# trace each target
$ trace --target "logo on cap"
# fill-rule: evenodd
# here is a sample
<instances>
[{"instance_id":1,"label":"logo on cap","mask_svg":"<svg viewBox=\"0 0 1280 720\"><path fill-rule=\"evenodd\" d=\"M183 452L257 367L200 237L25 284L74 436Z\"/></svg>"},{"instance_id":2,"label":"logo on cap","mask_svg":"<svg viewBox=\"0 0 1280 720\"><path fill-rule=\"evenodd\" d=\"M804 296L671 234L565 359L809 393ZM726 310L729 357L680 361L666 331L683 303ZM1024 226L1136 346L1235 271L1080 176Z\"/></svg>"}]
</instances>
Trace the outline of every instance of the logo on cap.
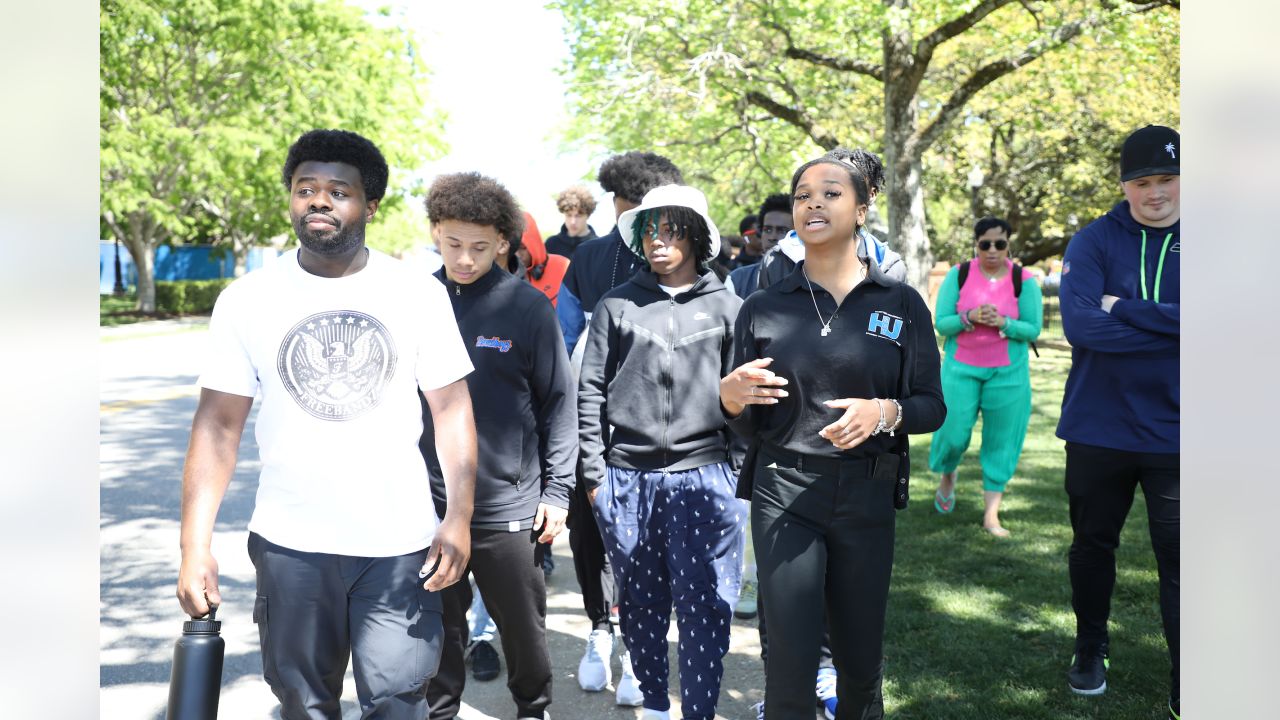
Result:
<instances>
[{"instance_id":1,"label":"logo on cap","mask_svg":"<svg viewBox=\"0 0 1280 720\"><path fill-rule=\"evenodd\" d=\"M1169 153L1170 157L1176 159L1175 148L1174 143L1169 143L1164 146L1165 151Z\"/></svg>"}]
</instances>

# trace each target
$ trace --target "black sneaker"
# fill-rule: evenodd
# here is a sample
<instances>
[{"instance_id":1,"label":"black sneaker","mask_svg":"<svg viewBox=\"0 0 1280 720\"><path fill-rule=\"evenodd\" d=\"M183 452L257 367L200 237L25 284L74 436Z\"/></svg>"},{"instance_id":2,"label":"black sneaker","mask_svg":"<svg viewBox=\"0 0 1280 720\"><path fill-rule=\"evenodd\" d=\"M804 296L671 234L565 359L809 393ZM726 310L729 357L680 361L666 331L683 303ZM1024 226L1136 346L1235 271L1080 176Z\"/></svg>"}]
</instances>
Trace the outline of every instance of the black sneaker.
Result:
<instances>
[{"instance_id":1,"label":"black sneaker","mask_svg":"<svg viewBox=\"0 0 1280 720\"><path fill-rule=\"evenodd\" d=\"M1105 641L1101 643L1083 644L1078 645L1068 673L1069 688L1076 694L1091 696L1102 695L1106 690L1106 673L1109 668L1108 645Z\"/></svg>"},{"instance_id":2,"label":"black sneaker","mask_svg":"<svg viewBox=\"0 0 1280 720\"><path fill-rule=\"evenodd\" d=\"M472 667L472 677L478 681L487 681L498 677L500 666L499 655L488 641L480 640L472 644L469 655Z\"/></svg>"}]
</instances>

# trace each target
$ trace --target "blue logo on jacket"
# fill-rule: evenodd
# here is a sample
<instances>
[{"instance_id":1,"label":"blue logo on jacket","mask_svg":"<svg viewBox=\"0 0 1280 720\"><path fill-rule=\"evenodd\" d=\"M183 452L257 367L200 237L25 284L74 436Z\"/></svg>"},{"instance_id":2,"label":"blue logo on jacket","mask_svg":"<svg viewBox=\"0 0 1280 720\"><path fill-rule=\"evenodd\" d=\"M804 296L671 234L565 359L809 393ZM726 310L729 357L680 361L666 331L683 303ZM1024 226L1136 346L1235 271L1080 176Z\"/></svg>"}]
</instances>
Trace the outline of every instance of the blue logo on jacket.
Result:
<instances>
[{"instance_id":1,"label":"blue logo on jacket","mask_svg":"<svg viewBox=\"0 0 1280 720\"><path fill-rule=\"evenodd\" d=\"M897 343L904 323L903 319L882 311L875 311L870 314L867 330L867 334L884 338Z\"/></svg>"},{"instance_id":2,"label":"blue logo on jacket","mask_svg":"<svg viewBox=\"0 0 1280 720\"><path fill-rule=\"evenodd\" d=\"M503 353L509 352L512 346L512 341L501 339L496 336L492 338L486 338L482 336L477 336L475 346L479 348L491 348L496 349Z\"/></svg>"}]
</instances>

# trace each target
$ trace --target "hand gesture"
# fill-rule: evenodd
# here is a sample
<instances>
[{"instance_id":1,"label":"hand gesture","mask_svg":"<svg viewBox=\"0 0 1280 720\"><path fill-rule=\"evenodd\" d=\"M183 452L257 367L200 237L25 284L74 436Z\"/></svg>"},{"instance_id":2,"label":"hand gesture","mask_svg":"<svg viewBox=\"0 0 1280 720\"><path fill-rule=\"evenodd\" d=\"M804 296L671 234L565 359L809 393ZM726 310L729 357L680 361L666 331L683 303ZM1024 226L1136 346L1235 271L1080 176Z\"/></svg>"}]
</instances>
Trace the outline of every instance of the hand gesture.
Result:
<instances>
[{"instance_id":1,"label":"hand gesture","mask_svg":"<svg viewBox=\"0 0 1280 720\"><path fill-rule=\"evenodd\" d=\"M788 392L780 388L788 384L787 379L766 369L772 362L772 358L760 358L744 364L735 369L720 382L720 398L723 406L730 416L737 416L750 404L772 405L777 403L779 398L788 397Z\"/></svg>"},{"instance_id":2,"label":"hand gesture","mask_svg":"<svg viewBox=\"0 0 1280 720\"><path fill-rule=\"evenodd\" d=\"M839 450L847 450L857 446L869 438L879 422L880 410L875 401L859 398L844 398L823 402L827 407L846 410L839 419L820 430L819 435L831 442Z\"/></svg>"}]
</instances>

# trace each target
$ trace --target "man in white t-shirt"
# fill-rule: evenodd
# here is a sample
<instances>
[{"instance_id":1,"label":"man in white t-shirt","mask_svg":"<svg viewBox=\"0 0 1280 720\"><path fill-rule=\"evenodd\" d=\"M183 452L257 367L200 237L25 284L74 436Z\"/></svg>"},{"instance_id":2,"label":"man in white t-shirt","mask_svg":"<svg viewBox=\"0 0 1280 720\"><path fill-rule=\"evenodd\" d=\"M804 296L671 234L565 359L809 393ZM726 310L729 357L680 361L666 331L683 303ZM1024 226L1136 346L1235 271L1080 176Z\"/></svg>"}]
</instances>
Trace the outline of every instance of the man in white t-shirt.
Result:
<instances>
[{"instance_id":1,"label":"man in white t-shirt","mask_svg":"<svg viewBox=\"0 0 1280 720\"><path fill-rule=\"evenodd\" d=\"M343 676L350 656L364 718L422 720L428 713L422 687L438 668L442 638L441 603L438 591L457 581L469 560L477 443L466 377L473 369L441 283L365 246L364 231L386 189L387 165L377 147L358 134L316 129L301 136L289 150L282 177L290 193L289 214L301 247L230 285L218 299L210 325L210 340L184 473L178 599L184 611L196 618L221 603L216 561L209 550L214 520L234 469L239 441L255 396L262 396L255 432L263 465L247 545L258 575L253 618L259 629L265 679L279 700L283 720L339 720ZM426 466L417 446L423 427L418 392L432 408L449 511L437 527Z\"/></svg>"}]
</instances>

